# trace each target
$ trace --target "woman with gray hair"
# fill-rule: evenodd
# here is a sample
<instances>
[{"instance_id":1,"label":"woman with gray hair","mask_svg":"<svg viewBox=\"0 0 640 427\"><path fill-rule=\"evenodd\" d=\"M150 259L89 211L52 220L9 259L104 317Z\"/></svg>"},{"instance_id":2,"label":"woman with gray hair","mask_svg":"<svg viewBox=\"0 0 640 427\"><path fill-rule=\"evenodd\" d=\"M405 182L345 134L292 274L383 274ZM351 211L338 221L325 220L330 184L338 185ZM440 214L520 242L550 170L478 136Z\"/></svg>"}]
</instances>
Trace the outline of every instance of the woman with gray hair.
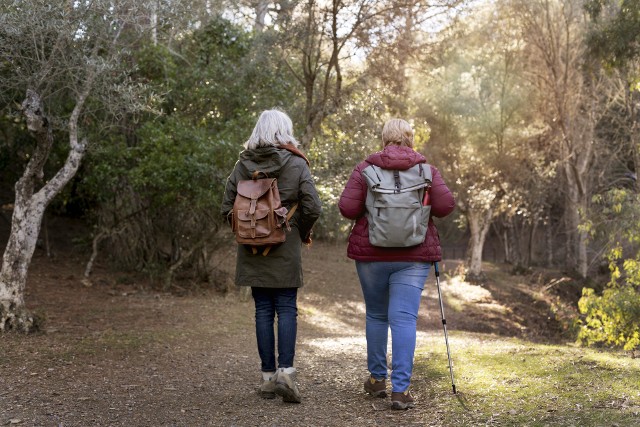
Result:
<instances>
[{"instance_id":1,"label":"woman with gray hair","mask_svg":"<svg viewBox=\"0 0 640 427\"><path fill-rule=\"evenodd\" d=\"M237 162L227 181L222 204L221 212L226 218L233 207L239 181L251 179L255 171L263 172L270 178L276 178L282 205L290 210L297 203L294 214L289 220L290 230L286 230L286 241L270 248L266 256L244 245L238 245L235 282L239 286L250 286L255 304L255 322L258 350L261 361L262 383L258 391L263 398L274 398L277 393L286 402L300 403L301 397L296 382L296 370L293 366L297 331L297 290L303 285L301 251L302 243L310 244L311 229L321 212L321 204L309 168L309 162L298 148L299 143L294 137L291 119L283 112L278 110L269 110L262 112L250 137L246 142ZM278 354L276 367L274 321L277 313L277 344Z\"/></svg>"}]
</instances>

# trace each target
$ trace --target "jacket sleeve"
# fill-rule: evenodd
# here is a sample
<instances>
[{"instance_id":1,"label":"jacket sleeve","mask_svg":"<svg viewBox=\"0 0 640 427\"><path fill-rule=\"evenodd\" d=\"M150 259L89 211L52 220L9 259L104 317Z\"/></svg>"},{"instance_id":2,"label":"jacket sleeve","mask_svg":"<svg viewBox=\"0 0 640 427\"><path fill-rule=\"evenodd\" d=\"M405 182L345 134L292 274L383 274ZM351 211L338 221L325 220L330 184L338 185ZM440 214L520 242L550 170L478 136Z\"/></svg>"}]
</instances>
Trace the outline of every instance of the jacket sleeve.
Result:
<instances>
[{"instance_id":1,"label":"jacket sleeve","mask_svg":"<svg viewBox=\"0 0 640 427\"><path fill-rule=\"evenodd\" d=\"M432 175L432 186L430 191L431 209L431 215L438 218L448 216L455 208L455 201L451 192L445 183L438 169L431 165Z\"/></svg>"},{"instance_id":2,"label":"jacket sleeve","mask_svg":"<svg viewBox=\"0 0 640 427\"><path fill-rule=\"evenodd\" d=\"M367 186L362 176L361 171L363 165L362 163L355 167L339 199L339 208L342 215L346 218L353 220L357 219L364 215L366 209L365 204L367 193Z\"/></svg>"},{"instance_id":3,"label":"jacket sleeve","mask_svg":"<svg viewBox=\"0 0 640 427\"><path fill-rule=\"evenodd\" d=\"M233 208L234 203L237 192L237 182L238 184L237 174L238 162L237 162L232 172L229 176L226 181L222 204L221 205L221 212L222 216L227 217L229 213Z\"/></svg>"},{"instance_id":4,"label":"jacket sleeve","mask_svg":"<svg viewBox=\"0 0 640 427\"><path fill-rule=\"evenodd\" d=\"M298 200L299 200L299 208L301 208L301 213L298 226L301 238L304 242L308 242L311 234L312 227L318 219L322 211L321 202L314 183L309 168L305 165L302 170L300 177Z\"/></svg>"}]
</instances>

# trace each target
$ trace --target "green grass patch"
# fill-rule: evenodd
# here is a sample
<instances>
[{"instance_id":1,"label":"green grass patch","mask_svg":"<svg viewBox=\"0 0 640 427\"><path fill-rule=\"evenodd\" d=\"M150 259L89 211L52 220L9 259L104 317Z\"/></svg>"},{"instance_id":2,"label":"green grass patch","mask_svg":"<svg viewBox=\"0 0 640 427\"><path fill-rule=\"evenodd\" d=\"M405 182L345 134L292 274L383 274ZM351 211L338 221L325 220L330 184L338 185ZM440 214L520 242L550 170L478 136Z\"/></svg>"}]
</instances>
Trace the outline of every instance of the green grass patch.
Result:
<instances>
[{"instance_id":1,"label":"green grass patch","mask_svg":"<svg viewBox=\"0 0 640 427\"><path fill-rule=\"evenodd\" d=\"M602 351L571 346L534 344L519 340L453 332L450 336L457 395L452 394L444 338L432 337L433 343L417 349L414 373L414 389L423 399L425 404L437 406L436 411L443 425L467 426L486 425L515 426L623 426L640 425L640 361L620 352Z\"/></svg>"}]
</instances>

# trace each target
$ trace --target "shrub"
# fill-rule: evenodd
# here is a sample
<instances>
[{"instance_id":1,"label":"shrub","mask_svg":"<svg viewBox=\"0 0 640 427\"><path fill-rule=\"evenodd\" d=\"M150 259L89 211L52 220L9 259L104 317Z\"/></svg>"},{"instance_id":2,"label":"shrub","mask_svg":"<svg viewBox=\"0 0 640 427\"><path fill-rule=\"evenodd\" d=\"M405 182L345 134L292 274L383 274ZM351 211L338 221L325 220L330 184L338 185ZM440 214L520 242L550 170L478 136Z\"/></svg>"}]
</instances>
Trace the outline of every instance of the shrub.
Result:
<instances>
[{"instance_id":1,"label":"shrub","mask_svg":"<svg viewBox=\"0 0 640 427\"><path fill-rule=\"evenodd\" d=\"M610 246L608 255L611 278L600 295L593 288L584 288L578 307L584 318L580 320L579 342L586 345L600 344L618 347L622 347L626 350L633 350L640 347L640 272L640 196L629 189L617 188L593 199L595 203L601 207L600 228L606 230L607 234L606 240ZM591 225L589 230L596 230Z\"/></svg>"},{"instance_id":2,"label":"shrub","mask_svg":"<svg viewBox=\"0 0 640 427\"><path fill-rule=\"evenodd\" d=\"M640 325L638 321L640 317L640 293L631 286L606 288L601 295L597 295L592 288L584 288L579 304L580 312L586 315L578 336L580 342L587 345L600 344L622 347L626 350L633 350L640 347Z\"/></svg>"}]
</instances>

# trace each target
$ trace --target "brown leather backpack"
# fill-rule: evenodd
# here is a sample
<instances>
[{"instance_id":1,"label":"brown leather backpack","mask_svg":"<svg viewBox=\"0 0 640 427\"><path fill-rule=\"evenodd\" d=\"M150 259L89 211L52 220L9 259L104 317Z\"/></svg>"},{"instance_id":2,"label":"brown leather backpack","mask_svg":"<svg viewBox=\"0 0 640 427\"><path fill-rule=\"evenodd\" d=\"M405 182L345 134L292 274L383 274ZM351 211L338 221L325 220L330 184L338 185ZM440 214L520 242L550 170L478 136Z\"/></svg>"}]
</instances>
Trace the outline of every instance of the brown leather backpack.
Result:
<instances>
[{"instance_id":1,"label":"brown leather backpack","mask_svg":"<svg viewBox=\"0 0 640 427\"><path fill-rule=\"evenodd\" d=\"M262 254L267 255L272 245L284 242L286 237L285 229L290 230L288 221L295 211L297 204L293 205L291 212L282 206L278 189L276 178L268 178L264 172L255 171L251 180L242 180L238 182L237 193L231 213L232 217L232 229L236 236L236 241L240 244L250 245L254 254L257 254L257 247L265 247ZM267 178L258 178L262 174Z\"/></svg>"}]
</instances>

